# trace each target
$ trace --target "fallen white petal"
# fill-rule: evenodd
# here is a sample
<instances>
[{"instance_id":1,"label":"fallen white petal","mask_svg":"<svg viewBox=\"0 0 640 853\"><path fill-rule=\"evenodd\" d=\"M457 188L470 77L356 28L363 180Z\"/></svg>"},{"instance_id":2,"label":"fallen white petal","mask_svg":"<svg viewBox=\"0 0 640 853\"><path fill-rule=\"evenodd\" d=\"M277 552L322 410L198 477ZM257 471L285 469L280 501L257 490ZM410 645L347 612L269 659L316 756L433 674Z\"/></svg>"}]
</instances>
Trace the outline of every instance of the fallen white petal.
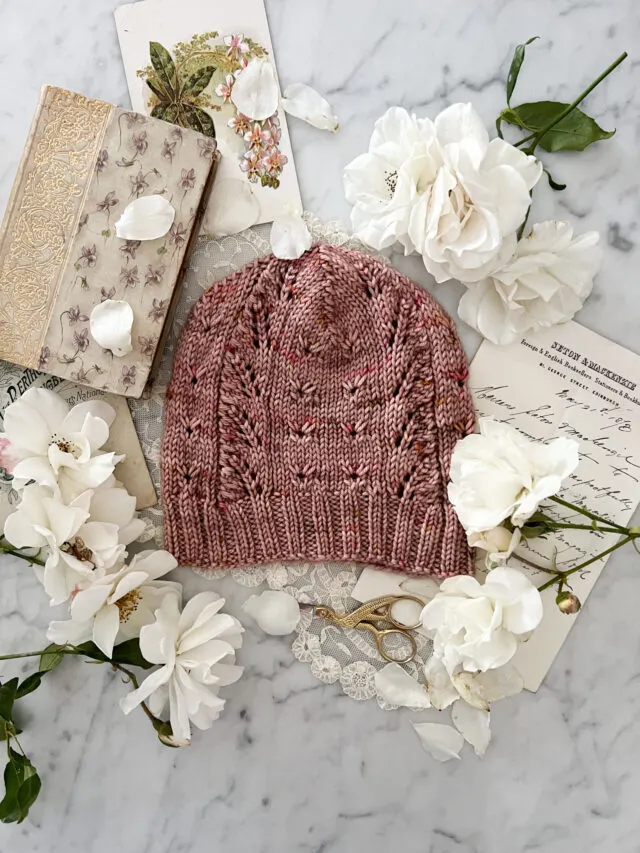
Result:
<instances>
[{"instance_id":1,"label":"fallen white petal","mask_svg":"<svg viewBox=\"0 0 640 853\"><path fill-rule=\"evenodd\" d=\"M90 316L90 333L94 340L103 348L109 350L117 357L122 357L132 351L131 332L134 317L132 309L128 302L120 300L105 300L94 307Z\"/></svg>"},{"instance_id":2,"label":"fallen white petal","mask_svg":"<svg viewBox=\"0 0 640 853\"><path fill-rule=\"evenodd\" d=\"M430 578L409 578L401 582L400 586L403 592L419 597L426 603L432 600L440 591L440 584Z\"/></svg>"},{"instance_id":3,"label":"fallen white petal","mask_svg":"<svg viewBox=\"0 0 640 853\"><path fill-rule=\"evenodd\" d=\"M279 98L278 86L273 66L268 60L255 58L244 69L240 71L231 91L230 99L240 113L256 121L267 119L277 111Z\"/></svg>"},{"instance_id":4,"label":"fallen white petal","mask_svg":"<svg viewBox=\"0 0 640 853\"><path fill-rule=\"evenodd\" d=\"M425 690L418 682L397 663L389 663L381 670L376 672L374 679L377 692L382 699L389 704L418 709L426 709L432 707L429 697Z\"/></svg>"},{"instance_id":5,"label":"fallen white petal","mask_svg":"<svg viewBox=\"0 0 640 853\"><path fill-rule=\"evenodd\" d=\"M424 673L427 686L427 691L433 706L439 710L443 710L459 698L459 694L451 679L444 665L439 657L433 654L427 662L424 668Z\"/></svg>"},{"instance_id":6,"label":"fallen white petal","mask_svg":"<svg viewBox=\"0 0 640 853\"><path fill-rule=\"evenodd\" d=\"M312 238L308 228L300 213L296 211L287 211L274 220L270 234L270 242L273 253L277 258L291 260L301 257L312 245Z\"/></svg>"},{"instance_id":7,"label":"fallen white petal","mask_svg":"<svg viewBox=\"0 0 640 853\"><path fill-rule=\"evenodd\" d=\"M292 633L295 629L300 619L300 608L298 602L290 595L282 591L268 590L259 595L252 595L243 605L243 610L252 616L265 633L278 636L282 636Z\"/></svg>"},{"instance_id":8,"label":"fallen white petal","mask_svg":"<svg viewBox=\"0 0 640 853\"><path fill-rule=\"evenodd\" d=\"M115 225L115 229L117 237L130 240L152 240L162 237L168 233L174 221L175 215L175 209L167 199L160 195L154 194L135 199L128 205Z\"/></svg>"},{"instance_id":9,"label":"fallen white petal","mask_svg":"<svg viewBox=\"0 0 640 853\"><path fill-rule=\"evenodd\" d=\"M411 722L424 748L436 761L444 762L454 759L460 759L460 753L464 744L464 738L456 729L449 725L429 722L419 723Z\"/></svg>"},{"instance_id":10,"label":"fallen white petal","mask_svg":"<svg viewBox=\"0 0 640 853\"><path fill-rule=\"evenodd\" d=\"M254 225L258 220L260 213L260 205L247 181L238 179L223 179L214 182L202 229L206 234L217 238L236 234Z\"/></svg>"},{"instance_id":11,"label":"fallen white petal","mask_svg":"<svg viewBox=\"0 0 640 853\"><path fill-rule=\"evenodd\" d=\"M289 86L285 89L281 103L284 110L289 114L306 122L319 129L334 132L338 131L339 125L337 118L332 112L330 104L313 88L303 83L297 83Z\"/></svg>"},{"instance_id":12,"label":"fallen white petal","mask_svg":"<svg viewBox=\"0 0 640 853\"><path fill-rule=\"evenodd\" d=\"M461 698L452 707L452 719L455 726L467 742L472 745L476 754L480 757L484 755L491 739L489 711L479 709L468 704Z\"/></svg>"}]
</instances>

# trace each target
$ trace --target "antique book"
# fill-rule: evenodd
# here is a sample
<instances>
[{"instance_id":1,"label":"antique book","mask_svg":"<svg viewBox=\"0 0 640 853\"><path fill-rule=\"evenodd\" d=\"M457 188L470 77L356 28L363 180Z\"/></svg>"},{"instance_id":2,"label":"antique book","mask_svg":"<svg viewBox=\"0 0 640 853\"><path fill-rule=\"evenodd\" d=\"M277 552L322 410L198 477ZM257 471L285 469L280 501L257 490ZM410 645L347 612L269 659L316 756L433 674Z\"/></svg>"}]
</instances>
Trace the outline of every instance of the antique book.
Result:
<instances>
[{"instance_id":1,"label":"antique book","mask_svg":"<svg viewBox=\"0 0 640 853\"><path fill-rule=\"evenodd\" d=\"M139 398L160 351L191 243L196 237L218 158L216 141L202 134L55 87L44 87L0 231L0 358L105 391ZM160 193L175 207L175 221L163 238L141 242L117 238L114 225L128 204L138 197ZM105 299L126 300L133 308L132 353L118 358L91 338L89 318L93 307Z\"/></svg>"}]
</instances>

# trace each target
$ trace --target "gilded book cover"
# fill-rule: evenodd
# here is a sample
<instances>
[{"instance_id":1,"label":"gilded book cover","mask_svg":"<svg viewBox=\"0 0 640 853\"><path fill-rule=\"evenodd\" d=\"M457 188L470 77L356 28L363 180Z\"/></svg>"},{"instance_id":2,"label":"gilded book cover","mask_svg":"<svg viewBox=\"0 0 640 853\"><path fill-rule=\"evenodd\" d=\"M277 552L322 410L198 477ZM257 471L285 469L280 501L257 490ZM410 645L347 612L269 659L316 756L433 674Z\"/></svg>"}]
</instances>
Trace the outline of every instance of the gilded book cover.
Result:
<instances>
[{"instance_id":1,"label":"gilded book cover","mask_svg":"<svg viewBox=\"0 0 640 853\"><path fill-rule=\"evenodd\" d=\"M189 244L196 236L218 157L215 140L202 134L55 87L45 85L0 232L0 358L110 392L135 397L141 396L155 358L162 346L163 332L177 290ZM150 194L163 194L176 209L175 221L164 238L141 242L117 238L114 224L131 200ZM89 317L94 306L105 299L125 299L133 308L132 352L120 359L98 345L90 336Z\"/></svg>"}]
</instances>

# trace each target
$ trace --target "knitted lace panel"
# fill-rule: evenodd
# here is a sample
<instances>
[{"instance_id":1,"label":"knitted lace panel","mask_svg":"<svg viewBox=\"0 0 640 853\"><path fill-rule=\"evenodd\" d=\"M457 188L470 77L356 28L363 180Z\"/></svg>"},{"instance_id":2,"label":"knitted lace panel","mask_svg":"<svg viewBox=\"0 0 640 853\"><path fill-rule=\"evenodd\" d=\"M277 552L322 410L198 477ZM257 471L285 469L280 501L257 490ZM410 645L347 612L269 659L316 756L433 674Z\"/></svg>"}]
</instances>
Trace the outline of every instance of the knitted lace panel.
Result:
<instances>
[{"instance_id":1,"label":"knitted lace panel","mask_svg":"<svg viewBox=\"0 0 640 853\"><path fill-rule=\"evenodd\" d=\"M166 405L162 463L167 546L182 563L210 567L235 567L278 560L353 560L400 571L446 575L472 571L465 535L445 494L451 455L455 442L473 429L473 410L466 384L467 363L450 318L429 295L393 269L362 253L319 245L294 262L264 257L213 286L196 304L179 343Z\"/></svg>"}]
</instances>

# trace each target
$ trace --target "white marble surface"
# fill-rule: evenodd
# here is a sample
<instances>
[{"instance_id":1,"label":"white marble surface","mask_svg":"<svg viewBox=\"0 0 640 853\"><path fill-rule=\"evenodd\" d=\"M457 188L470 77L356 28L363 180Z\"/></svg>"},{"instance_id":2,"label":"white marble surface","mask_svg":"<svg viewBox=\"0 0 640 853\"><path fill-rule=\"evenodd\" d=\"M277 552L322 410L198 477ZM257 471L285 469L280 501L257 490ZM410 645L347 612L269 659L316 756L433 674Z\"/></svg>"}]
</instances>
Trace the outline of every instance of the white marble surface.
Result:
<instances>
[{"instance_id":1,"label":"white marble surface","mask_svg":"<svg viewBox=\"0 0 640 853\"><path fill-rule=\"evenodd\" d=\"M445 853L639 851L640 745L640 682L637 604L640 599L640 557L629 551L615 554L540 692L499 703L494 714L495 741L485 759L438 766L421 752L405 713L382 713L373 702L355 703L334 686L316 682L283 641L266 639L250 626L241 656L247 674L231 692L224 719L186 751L161 749L142 714L123 718L116 704L125 687L107 669L68 661L25 705L23 744L42 772L45 789L31 816L22 826L0 827L0 849L18 853L210 853L288 853L294 851ZM471 99L489 123L503 104L505 75L513 44L537 33L544 38L526 63L518 96L569 99L625 49L634 51L640 41L640 10L635 0L406 0L266 0L282 82L308 81L328 95L342 120L342 131L333 138L291 121L291 130L305 206L323 218L347 218L340 177L343 164L365 148L374 118L394 103L431 115L452 101ZM617 137L582 154L551 157L556 176L570 184L562 196L541 188L535 213L569 215L580 228L598 228L606 245L605 265L594 294L579 319L588 326L637 351L640 305L637 282L639 209L640 69L634 56L588 100L589 109L606 127L617 126ZM0 207L6 200L41 84L50 82L124 105L129 104L111 12L118 0L5 0L0 6ZM4 559L0 592L0 651L40 647L48 614L43 595L25 564ZM226 579L222 585L234 613L247 592ZM435 293L452 310L459 292L444 285ZM416 261L401 266L431 288ZM184 572L192 589L206 584ZM464 336L471 354L478 341L470 334Z\"/></svg>"}]
</instances>

